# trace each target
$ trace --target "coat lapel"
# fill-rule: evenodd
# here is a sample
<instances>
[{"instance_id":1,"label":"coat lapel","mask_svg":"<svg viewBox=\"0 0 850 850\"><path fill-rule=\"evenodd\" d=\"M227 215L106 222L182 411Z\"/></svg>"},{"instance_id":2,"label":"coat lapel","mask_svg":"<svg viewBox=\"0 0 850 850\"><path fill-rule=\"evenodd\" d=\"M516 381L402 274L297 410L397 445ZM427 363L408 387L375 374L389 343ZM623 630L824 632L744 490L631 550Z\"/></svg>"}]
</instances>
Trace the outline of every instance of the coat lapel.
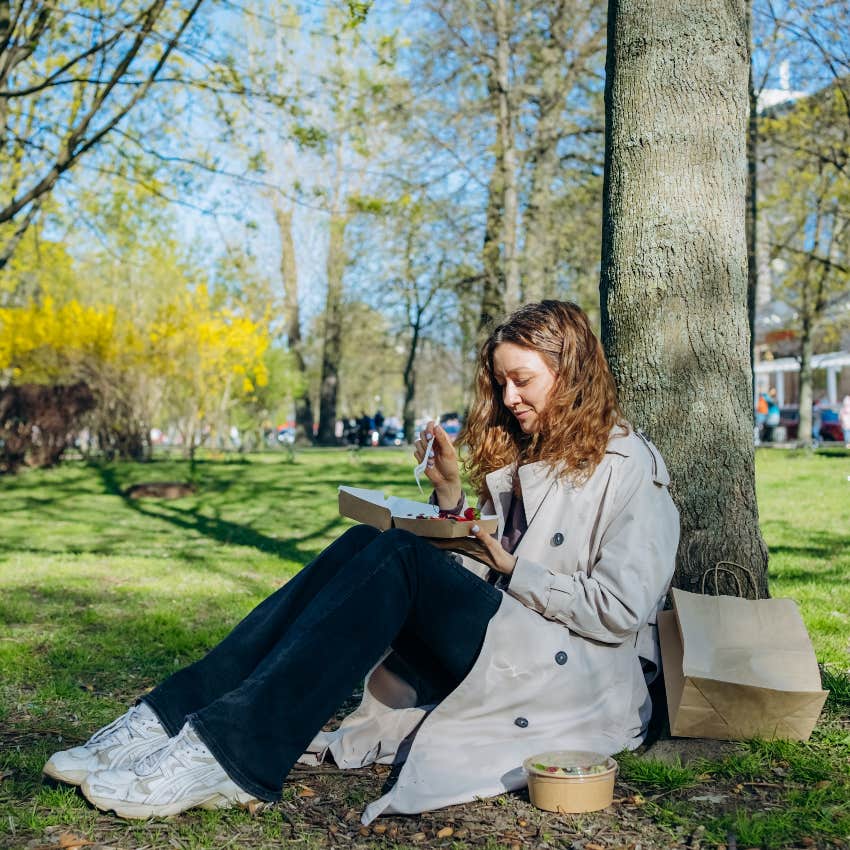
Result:
<instances>
[{"instance_id":1,"label":"coat lapel","mask_svg":"<svg viewBox=\"0 0 850 850\"><path fill-rule=\"evenodd\" d=\"M527 526L530 526L546 497L559 480L555 470L548 464L544 462L537 462L519 467L519 475Z\"/></svg>"},{"instance_id":2,"label":"coat lapel","mask_svg":"<svg viewBox=\"0 0 850 850\"><path fill-rule=\"evenodd\" d=\"M486 483L494 505L494 509L498 518L498 533L500 538L504 529L505 521L511 498L511 476L512 466L508 465L485 475Z\"/></svg>"},{"instance_id":3,"label":"coat lapel","mask_svg":"<svg viewBox=\"0 0 850 850\"><path fill-rule=\"evenodd\" d=\"M544 461L524 465L519 468L519 475L527 526L530 525L549 493L557 483L558 477ZM486 477L487 484L499 522L499 534L503 531L506 517L512 497L512 474L513 466L509 465L490 473Z\"/></svg>"}]
</instances>

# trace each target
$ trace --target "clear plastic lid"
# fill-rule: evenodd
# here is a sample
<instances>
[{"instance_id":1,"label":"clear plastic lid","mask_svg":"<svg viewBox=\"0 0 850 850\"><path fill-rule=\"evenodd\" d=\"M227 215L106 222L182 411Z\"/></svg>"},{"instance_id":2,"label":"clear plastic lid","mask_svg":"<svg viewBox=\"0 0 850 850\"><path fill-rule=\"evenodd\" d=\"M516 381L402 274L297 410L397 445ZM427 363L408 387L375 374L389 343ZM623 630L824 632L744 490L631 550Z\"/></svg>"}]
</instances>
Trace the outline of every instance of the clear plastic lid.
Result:
<instances>
[{"instance_id":1,"label":"clear plastic lid","mask_svg":"<svg viewBox=\"0 0 850 850\"><path fill-rule=\"evenodd\" d=\"M564 750L542 752L529 757L523 763L523 767L528 774L533 774L553 777L571 777L592 776L606 773L616 767L616 762L610 757L589 751Z\"/></svg>"}]
</instances>

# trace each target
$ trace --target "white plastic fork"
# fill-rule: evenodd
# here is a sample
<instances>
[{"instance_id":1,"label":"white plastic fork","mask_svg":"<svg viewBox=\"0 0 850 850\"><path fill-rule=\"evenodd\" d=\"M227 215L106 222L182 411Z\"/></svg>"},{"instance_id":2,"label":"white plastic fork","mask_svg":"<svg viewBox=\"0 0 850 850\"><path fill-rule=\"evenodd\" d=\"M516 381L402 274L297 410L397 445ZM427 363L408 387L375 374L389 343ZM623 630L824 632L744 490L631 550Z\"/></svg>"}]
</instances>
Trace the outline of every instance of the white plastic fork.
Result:
<instances>
[{"instance_id":1,"label":"white plastic fork","mask_svg":"<svg viewBox=\"0 0 850 850\"><path fill-rule=\"evenodd\" d=\"M432 433L427 436L427 444L425 453L421 462L414 467L414 476L420 492L424 494L420 481L420 477L427 467L428 462L433 456L433 449L434 435Z\"/></svg>"}]
</instances>

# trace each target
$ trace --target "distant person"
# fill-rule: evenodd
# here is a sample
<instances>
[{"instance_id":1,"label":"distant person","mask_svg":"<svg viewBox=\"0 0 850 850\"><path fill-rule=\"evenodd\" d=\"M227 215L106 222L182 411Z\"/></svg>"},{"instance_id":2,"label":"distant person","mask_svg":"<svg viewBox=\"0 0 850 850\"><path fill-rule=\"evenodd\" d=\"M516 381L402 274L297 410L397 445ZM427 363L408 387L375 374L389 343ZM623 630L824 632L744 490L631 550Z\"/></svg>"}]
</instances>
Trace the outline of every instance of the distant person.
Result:
<instances>
[{"instance_id":1,"label":"distant person","mask_svg":"<svg viewBox=\"0 0 850 850\"><path fill-rule=\"evenodd\" d=\"M441 425L452 442L457 438L461 430L462 425L459 417L457 413L449 413L441 417Z\"/></svg>"},{"instance_id":2,"label":"distant person","mask_svg":"<svg viewBox=\"0 0 850 850\"><path fill-rule=\"evenodd\" d=\"M812 404L812 428L811 433L813 446L819 446L821 438L821 430L823 422L823 414L824 410L828 405L828 400L823 397Z\"/></svg>"},{"instance_id":3,"label":"distant person","mask_svg":"<svg viewBox=\"0 0 850 850\"><path fill-rule=\"evenodd\" d=\"M845 395L838 413L839 423L842 429L845 447L850 449L850 395Z\"/></svg>"},{"instance_id":4,"label":"distant person","mask_svg":"<svg viewBox=\"0 0 850 850\"><path fill-rule=\"evenodd\" d=\"M385 418L380 409L378 409L374 415L373 420L374 424L374 428L379 432L381 432L385 422Z\"/></svg>"},{"instance_id":5,"label":"distant person","mask_svg":"<svg viewBox=\"0 0 850 850\"><path fill-rule=\"evenodd\" d=\"M364 410L358 420L358 443L362 448L371 444L372 419Z\"/></svg>"},{"instance_id":6,"label":"distant person","mask_svg":"<svg viewBox=\"0 0 850 850\"><path fill-rule=\"evenodd\" d=\"M776 388L771 388L768 393L767 398L767 403L768 409L765 422L765 442L773 442L776 428L780 422L780 409L776 400Z\"/></svg>"},{"instance_id":7,"label":"distant person","mask_svg":"<svg viewBox=\"0 0 850 850\"><path fill-rule=\"evenodd\" d=\"M764 429L768 411L768 402L765 393L759 393L755 411L755 420L757 441L764 439Z\"/></svg>"}]
</instances>

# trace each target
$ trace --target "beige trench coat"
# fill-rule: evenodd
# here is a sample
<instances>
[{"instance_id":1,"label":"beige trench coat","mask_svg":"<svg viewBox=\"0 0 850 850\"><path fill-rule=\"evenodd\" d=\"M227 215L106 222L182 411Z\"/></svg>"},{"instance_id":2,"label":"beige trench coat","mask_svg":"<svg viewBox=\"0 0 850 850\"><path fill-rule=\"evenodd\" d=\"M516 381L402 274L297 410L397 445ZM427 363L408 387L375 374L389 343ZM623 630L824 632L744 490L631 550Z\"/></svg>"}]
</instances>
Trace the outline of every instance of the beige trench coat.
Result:
<instances>
[{"instance_id":1,"label":"beige trench coat","mask_svg":"<svg viewBox=\"0 0 850 850\"><path fill-rule=\"evenodd\" d=\"M548 473L543 464L530 464L519 469L528 529L516 550L517 564L472 670L456 689L432 710L417 706L415 691L380 663L369 674L361 703L334 732L320 732L301 761L316 764L330 752L340 767L359 767L374 762L391 763L410 747L394 788L366 807L362 820L365 825L381 814L416 813L520 788L526 781L521 766L526 756L549 749L586 749L608 755L641 743L651 709L644 670L657 670L659 656L654 621L671 582L679 533L678 514L668 493L669 477L659 453L642 435L633 433L611 437L606 455L587 483L577 487ZM505 468L486 476L493 503L483 507L498 515L500 537L511 498L511 469ZM488 569L466 558L463 564L482 576Z\"/></svg>"}]
</instances>

